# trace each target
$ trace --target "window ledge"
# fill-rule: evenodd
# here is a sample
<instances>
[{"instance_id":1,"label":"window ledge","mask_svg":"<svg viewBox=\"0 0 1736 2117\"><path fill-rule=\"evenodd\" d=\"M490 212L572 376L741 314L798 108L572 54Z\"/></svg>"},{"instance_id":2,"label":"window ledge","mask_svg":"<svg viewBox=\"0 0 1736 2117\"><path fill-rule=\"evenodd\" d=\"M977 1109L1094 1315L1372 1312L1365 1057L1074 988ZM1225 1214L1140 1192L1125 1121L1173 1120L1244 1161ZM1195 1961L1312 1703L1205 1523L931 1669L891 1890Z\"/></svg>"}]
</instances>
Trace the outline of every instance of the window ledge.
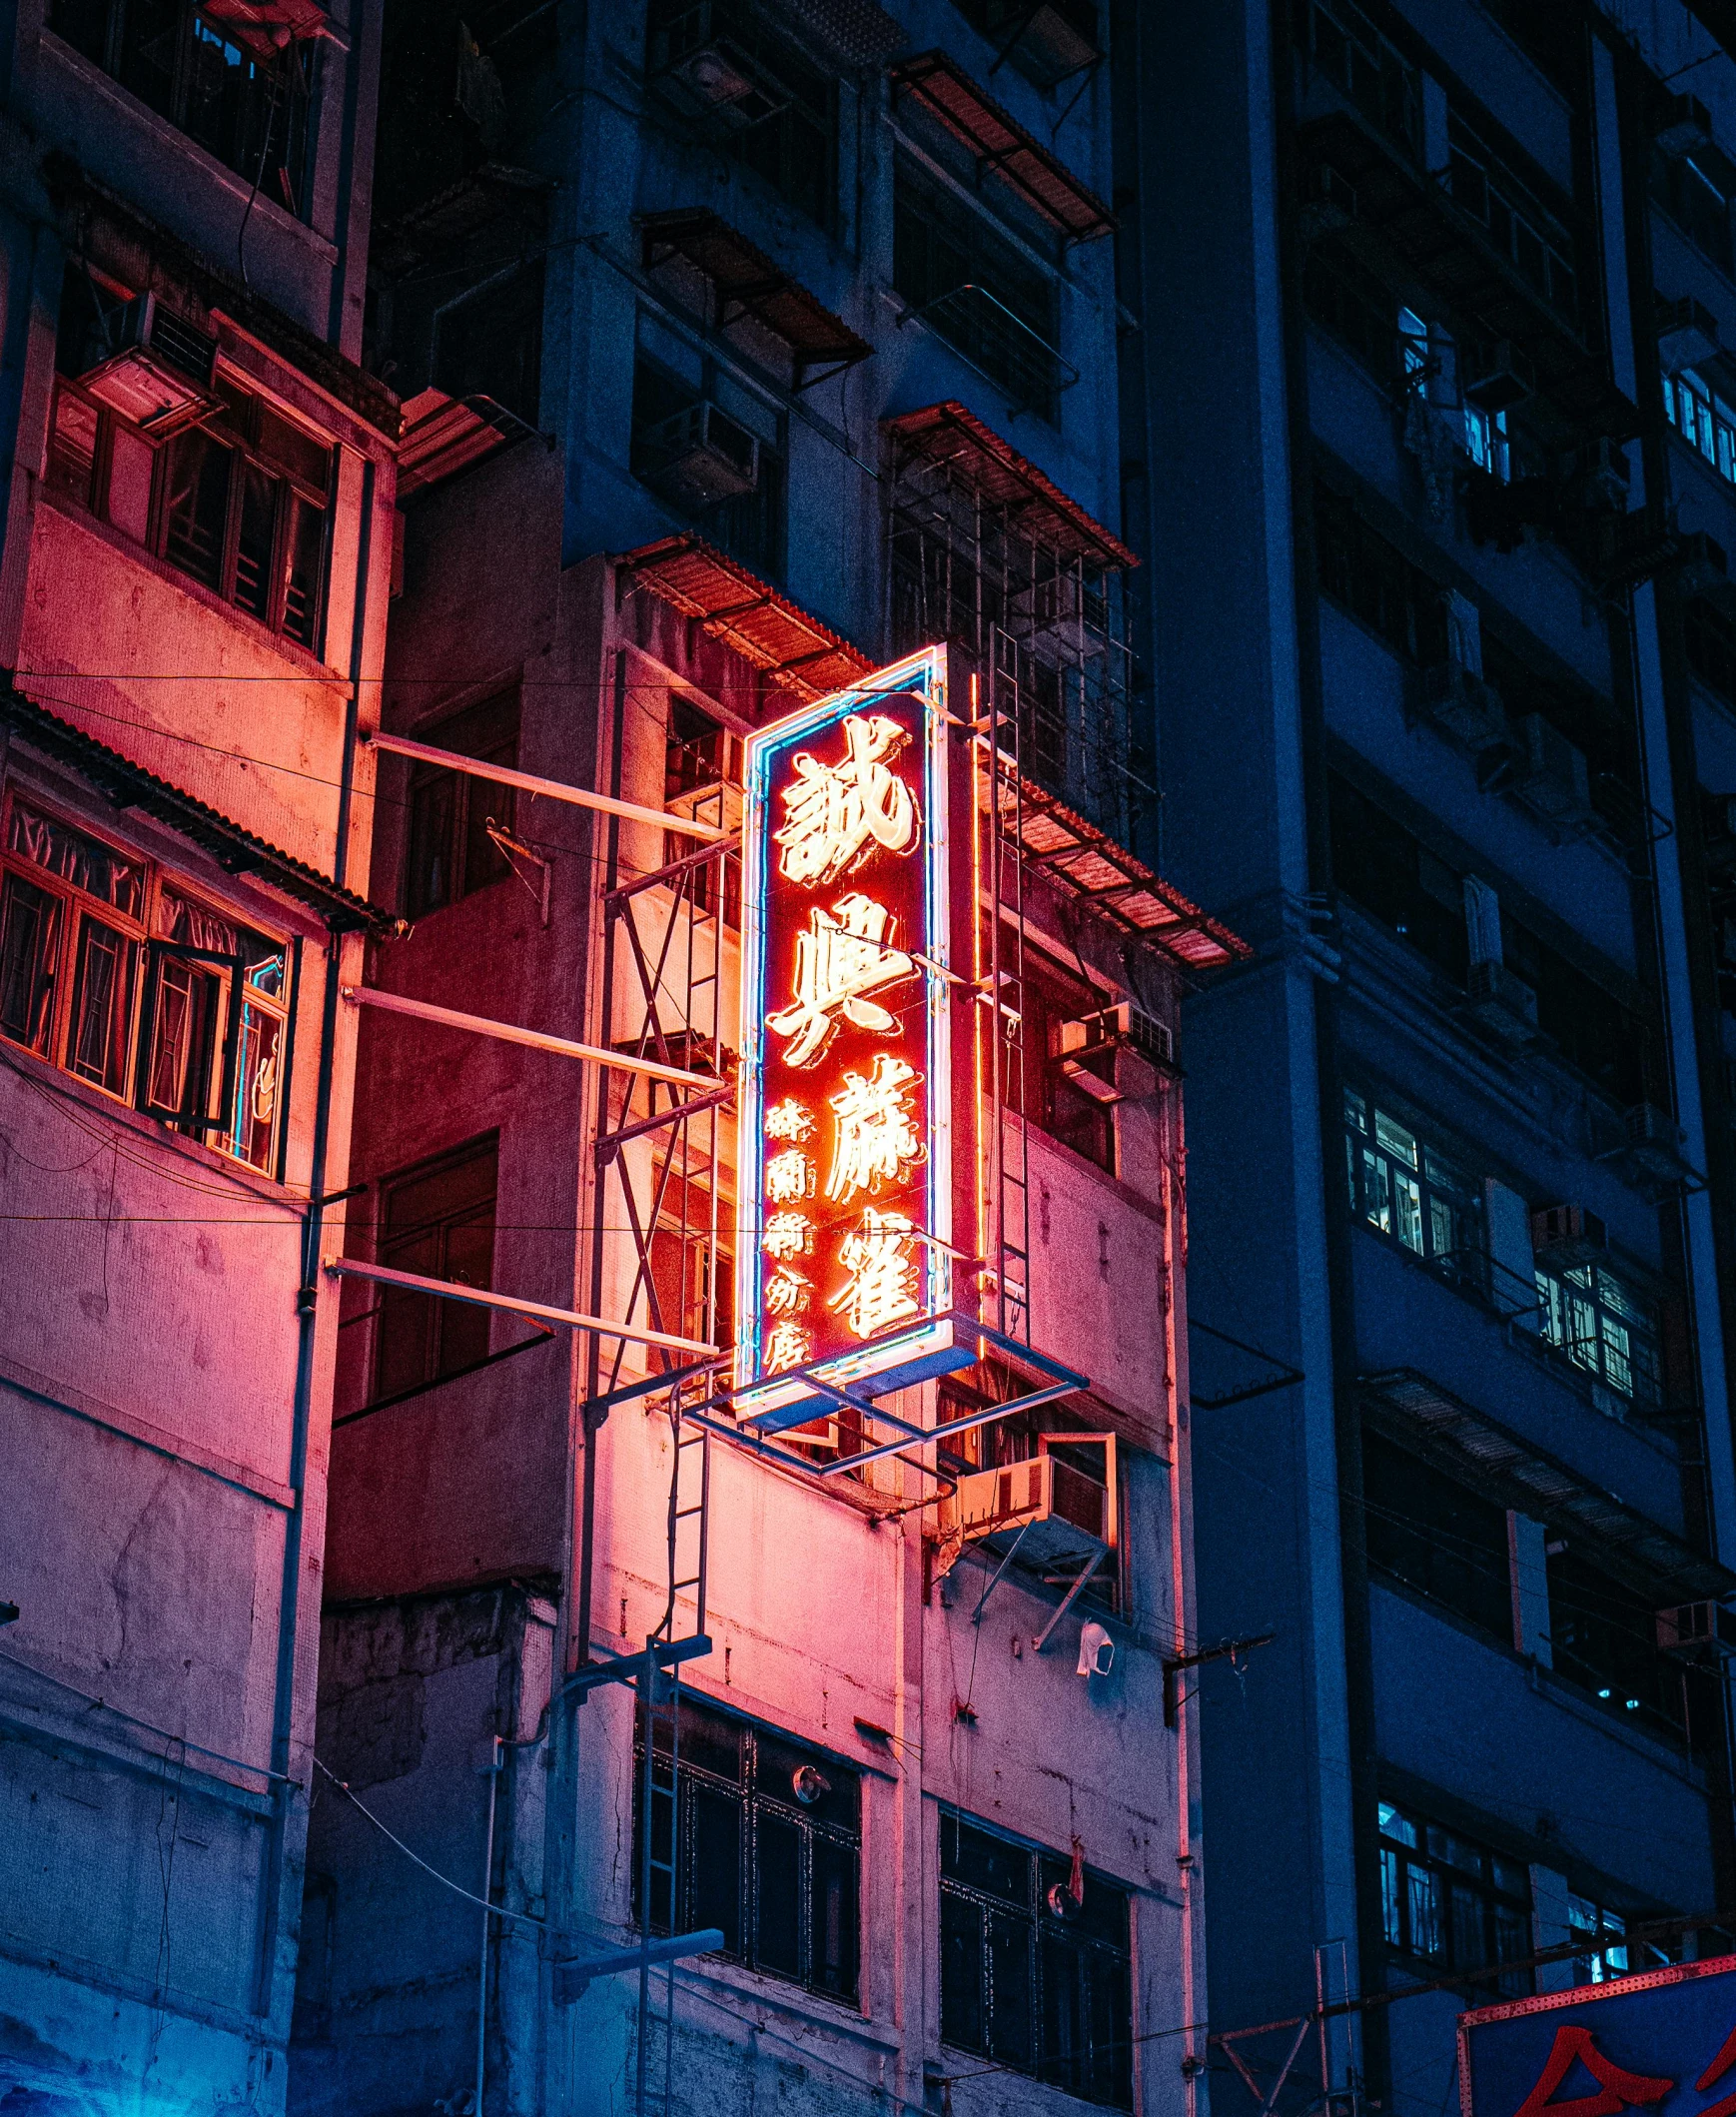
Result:
<instances>
[{"instance_id":1,"label":"window ledge","mask_svg":"<svg viewBox=\"0 0 1736 2117\"><path fill-rule=\"evenodd\" d=\"M257 645L264 645L291 665L287 676L301 676L333 690L340 697L348 695L349 681L309 649L244 612L189 575L163 560L66 495L49 490L45 484L38 487L37 505L48 507L124 558L223 619Z\"/></svg>"},{"instance_id":2,"label":"window ledge","mask_svg":"<svg viewBox=\"0 0 1736 2117\"><path fill-rule=\"evenodd\" d=\"M896 2052L901 2046L895 2029L880 2025L863 2006L739 1964L719 1954L686 1958L682 1965L683 1984L707 1979L733 1999L751 1998L764 2008L785 2015L793 2028L823 2031L847 2038L874 2055ZM633 1945L637 1938L637 1927L630 1929L625 1945ZM863 1968L870 1962L870 1952L864 1949Z\"/></svg>"}]
</instances>

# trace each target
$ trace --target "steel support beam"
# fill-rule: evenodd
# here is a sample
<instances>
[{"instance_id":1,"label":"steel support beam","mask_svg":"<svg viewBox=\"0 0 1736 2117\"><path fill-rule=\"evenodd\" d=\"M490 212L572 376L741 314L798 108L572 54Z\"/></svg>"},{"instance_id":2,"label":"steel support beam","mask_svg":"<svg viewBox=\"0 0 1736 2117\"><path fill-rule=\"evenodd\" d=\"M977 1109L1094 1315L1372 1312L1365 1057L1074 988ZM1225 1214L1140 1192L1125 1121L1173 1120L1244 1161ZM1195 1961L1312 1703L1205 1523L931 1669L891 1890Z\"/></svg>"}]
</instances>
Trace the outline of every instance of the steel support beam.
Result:
<instances>
[{"instance_id":1,"label":"steel support beam","mask_svg":"<svg viewBox=\"0 0 1736 2117\"><path fill-rule=\"evenodd\" d=\"M611 1068L714 1094L722 1084L716 1076L697 1074L624 1053L469 1014L371 987L344 986L341 990L343 999L351 1005L376 1007L385 1011Z\"/></svg>"},{"instance_id":2,"label":"steel support beam","mask_svg":"<svg viewBox=\"0 0 1736 2117\"><path fill-rule=\"evenodd\" d=\"M627 1342L693 1355L715 1355L719 1349L704 1343L456 1283L343 1257L327 1257L323 1264L327 1273L335 1277L356 1277L404 1290L461 1302Z\"/></svg>"}]
</instances>

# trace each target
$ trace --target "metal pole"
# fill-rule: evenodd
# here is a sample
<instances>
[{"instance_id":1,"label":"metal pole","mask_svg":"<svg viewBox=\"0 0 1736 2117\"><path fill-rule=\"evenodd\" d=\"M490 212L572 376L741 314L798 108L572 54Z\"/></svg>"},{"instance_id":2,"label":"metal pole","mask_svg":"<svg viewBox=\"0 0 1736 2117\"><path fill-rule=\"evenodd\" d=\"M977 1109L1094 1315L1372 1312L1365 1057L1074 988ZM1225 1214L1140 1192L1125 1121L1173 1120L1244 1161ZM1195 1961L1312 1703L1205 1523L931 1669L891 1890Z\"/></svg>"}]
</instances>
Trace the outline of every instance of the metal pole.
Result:
<instances>
[{"instance_id":1,"label":"metal pole","mask_svg":"<svg viewBox=\"0 0 1736 2117\"><path fill-rule=\"evenodd\" d=\"M476 2045L476 2080L473 2117L481 2117L485 2071L485 2042L488 1987L488 1951L491 1911L485 1907L482 1914L478 1990L478 2011ZM488 1766L489 1785L483 1874L481 1893L486 1907L491 1897L492 1859L496 1805L496 1793L500 1764L500 1737L495 1732L491 1737L490 1760Z\"/></svg>"},{"instance_id":2,"label":"metal pole","mask_svg":"<svg viewBox=\"0 0 1736 2117\"><path fill-rule=\"evenodd\" d=\"M634 1344L642 1344L700 1356L722 1357L717 1346L617 1323L605 1317L588 1315L460 1284L333 1255L325 1260L324 1269L334 1277L355 1276L402 1289L504 1312Z\"/></svg>"},{"instance_id":3,"label":"metal pole","mask_svg":"<svg viewBox=\"0 0 1736 2117\"><path fill-rule=\"evenodd\" d=\"M601 1065L613 1069L638 1073L676 1085L709 1092L727 1084L716 1076L702 1075L584 1043L466 1013L367 986L344 986L341 995L350 1005L375 1007L387 1011Z\"/></svg>"}]
</instances>

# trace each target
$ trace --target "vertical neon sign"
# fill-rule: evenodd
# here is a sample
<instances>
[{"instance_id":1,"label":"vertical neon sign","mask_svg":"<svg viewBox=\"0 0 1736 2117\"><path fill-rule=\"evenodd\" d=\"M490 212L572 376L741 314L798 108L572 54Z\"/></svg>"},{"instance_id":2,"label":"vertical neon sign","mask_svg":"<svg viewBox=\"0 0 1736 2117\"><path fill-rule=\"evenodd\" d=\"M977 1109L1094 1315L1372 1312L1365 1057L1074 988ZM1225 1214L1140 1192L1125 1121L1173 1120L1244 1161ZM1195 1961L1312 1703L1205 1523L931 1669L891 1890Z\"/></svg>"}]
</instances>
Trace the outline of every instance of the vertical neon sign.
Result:
<instances>
[{"instance_id":1,"label":"vertical neon sign","mask_svg":"<svg viewBox=\"0 0 1736 2117\"><path fill-rule=\"evenodd\" d=\"M752 736L745 745L736 1334L737 1411L765 1426L799 1423L819 1408L800 1371L851 1384L876 1375L887 1388L959 1365L951 1328L953 1183L950 846L945 654L931 648Z\"/></svg>"}]
</instances>

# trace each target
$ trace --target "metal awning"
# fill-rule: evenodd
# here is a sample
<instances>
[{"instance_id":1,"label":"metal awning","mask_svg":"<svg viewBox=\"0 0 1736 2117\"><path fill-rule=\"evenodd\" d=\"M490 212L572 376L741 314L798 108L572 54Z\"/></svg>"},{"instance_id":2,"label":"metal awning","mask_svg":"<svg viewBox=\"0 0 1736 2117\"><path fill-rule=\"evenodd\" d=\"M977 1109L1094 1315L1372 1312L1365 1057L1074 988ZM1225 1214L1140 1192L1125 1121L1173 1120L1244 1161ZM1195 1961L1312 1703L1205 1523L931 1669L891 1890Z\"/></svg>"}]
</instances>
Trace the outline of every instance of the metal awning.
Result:
<instances>
[{"instance_id":1,"label":"metal awning","mask_svg":"<svg viewBox=\"0 0 1736 2117\"><path fill-rule=\"evenodd\" d=\"M400 443L397 490L401 502L459 475L518 442L533 437L537 431L485 395L454 399L432 387L404 403L405 424Z\"/></svg>"},{"instance_id":2,"label":"metal awning","mask_svg":"<svg viewBox=\"0 0 1736 2117\"><path fill-rule=\"evenodd\" d=\"M1208 915L1103 832L1029 779L1022 783L1020 835L1026 859L1118 928L1158 947L1189 971L1203 971L1251 958L1253 951L1247 943Z\"/></svg>"},{"instance_id":3,"label":"metal awning","mask_svg":"<svg viewBox=\"0 0 1736 2117\"><path fill-rule=\"evenodd\" d=\"M1304 127L1301 142L1305 156L1332 175L1329 197L1342 203L1345 186L1354 199L1340 240L1352 249L1386 250L1438 295L1454 313L1477 326L1491 343L1506 342L1519 349L1534 371L1536 385L1567 419L1586 432L1624 441L1641 431L1639 411L1608 377L1601 357L1492 244L1485 233L1419 165L1352 110L1341 109Z\"/></svg>"},{"instance_id":4,"label":"metal awning","mask_svg":"<svg viewBox=\"0 0 1736 2117\"><path fill-rule=\"evenodd\" d=\"M873 661L743 565L691 532L680 532L616 556L618 594L644 586L741 656L773 683L807 701L842 688L873 671Z\"/></svg>"},{"instance_id":5,"label":"metal awning","mask_svg":"<svg viewBox=\"0 0 1736 2117\"><path fill-rule=\"evenodd\" d=\"M428 263L449 268L454 251L508 216L516 217L526 235L540 244L547 195L553 188L552 180L539 173L508 164L484 163L464 178L376 230L370 246L370 264L397 279ZM494 262L503 265L511 261L504 255Z\"/></svg>"},{"instance_id":6,"label":"metal awning","mask_svg":"<svg viewBox=\"0 0 1736 2117\"><path fill-rule=\"evenodd\" d=\"M796 368L798 390L833 377L871 356L874 349L779 265L708 209L684 209L639 216L646 269L653 269L672 255L680 255L714 283L721 326L750 316L789 346Z\"/></svg>"},{"instance_id":7,"label":"metal awning","mask_svg":"<svg viewBox=\"0 0 1736 2117\"><path fill-rule=\"evenodd\" d=\"M899 458L950 464L989 500L1020 513L1023 529L1060 552L1103 568L1127 568L1139 564L1138 555L961 403L948 400L883 422Z\"/></svg>"},{"instance_id":8,"label":"metal awning","mask_svg":"<svg viewBox=\"0 0 1736 2117\"><path fill-rule=\"evenodd\" d=\"M333 931L365 930L382 936L396 932L402 924L397 915L346 889L296 857L274 847L214 809L57 717L6 682L0 689L0 718L34 749L77 772L118 806L142 809L205 850L230 874L251 874L314 910Z\"/></svg>"},{"instance_id":9,"label":"metal awning","mask_svg":"<svg viewBox=\"0 0 1736 2117\"><path fill-rule=\"evenodd\" d=\"M1589 1539L1599 1558L1613 1562L1661 1602L1724 1597L1736 1591L1736 1574L1488 1417L1470 1407L1415 1370L1403 1368L1360 1377L1363 1395L1445 1470L1492 1493L1499 1503L1573 1537Z\"/></svg>"},{"instance_id":10,"label":"metal awning","mask_svg":"<svg viewBox=\"0 0 1736 2117\"><path fill-rule=\"evenodd\" d=\"M991 97L947 54L937 48L900 62L892 71L893 87L916 94L941 122L977 156L979 169L998 176L1073 242L1089 241L1112 233L1117 225L1108 207L1052 153Z\"/></svg>"},{"instance_id":11,"label":"metal awning","mask_svg":"<svg viewBox=\"0 0 1736 2117\"><path fill-rule=\"evenodd\" d=\"M323 0L201 0L201 14L224 30L255 58L269 63L288 44L330 34L331 27Z\"/></svg>"}]
</instances>

